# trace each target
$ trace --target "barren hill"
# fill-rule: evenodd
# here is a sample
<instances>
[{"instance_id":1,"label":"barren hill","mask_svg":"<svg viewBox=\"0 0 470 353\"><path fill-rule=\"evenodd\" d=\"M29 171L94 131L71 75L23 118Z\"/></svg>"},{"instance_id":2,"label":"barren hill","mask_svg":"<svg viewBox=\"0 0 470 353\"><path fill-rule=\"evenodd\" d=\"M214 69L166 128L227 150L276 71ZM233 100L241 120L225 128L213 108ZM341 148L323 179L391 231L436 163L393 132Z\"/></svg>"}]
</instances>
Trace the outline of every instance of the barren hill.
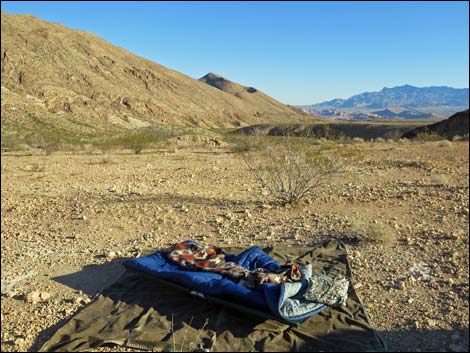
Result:
<instances>
[{"instance_id":1,"label":"barren hill","mask_svg":"<svg viewBox=\"0 0 470 353\"><path fill-rule=\"evenodd\" d=\"M444 120L437 123L414 129L404 134L404 137L408 138L412 138L416 137L419 133L424 132L436 133L436 134L444 136L447 138L451 138L457 135L464 136L469 134L469 110L459 112Z\"/></svg>"},{"instance_id":2,"label":"barren hill","mask_svg":"<svg viewBox=\"0 0 470 353\"><path fill-rule=\"evenodd\" d=\"M256 91L252 99L250 92L235 94L219 89L126 51L88 32L70 29L60 24L47 22L28 15L12 15L1 12L1 25L2 133L33 130L38 125L83 133L120 130L161 124L191 125L205 127L229 127L265 122L289 122L305 120L309 118L293 108L278 102L264 94Z\"/></svg>"},{"instance_id":3,"label":"barren hill","mask_svg":"<svg viewBox=\"0 0 470 353\"><path fill-rule=\"evenodd\" d=\"M209 73L201 78L199 80L232 95L253 106L259 107L259 112L255 115L261 118L266 118L268 114L267 112L271 112L281 114L286 111L286 106L269 96L253 87L247 87L231 81L219 75L213 73ZM306 113L293 107L288 107L302 115Z\"/></svg>"}]
</instances>

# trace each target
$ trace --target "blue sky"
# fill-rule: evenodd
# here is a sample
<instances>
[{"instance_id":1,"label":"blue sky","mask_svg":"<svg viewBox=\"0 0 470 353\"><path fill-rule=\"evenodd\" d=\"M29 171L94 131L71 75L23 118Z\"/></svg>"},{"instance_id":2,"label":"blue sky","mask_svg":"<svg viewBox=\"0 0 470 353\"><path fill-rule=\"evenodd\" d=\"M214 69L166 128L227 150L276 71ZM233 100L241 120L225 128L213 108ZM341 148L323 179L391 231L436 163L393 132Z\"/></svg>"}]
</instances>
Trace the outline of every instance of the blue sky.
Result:
<instances>
[{"instance_id":1,"label":"blue sky","mask_svg":"<svg viewBox=\"0 0 470 353\"><path fill-rule=\"evenodd\" d=\"M461 88L469 86L469 6L466 2L177 2L21 2L2 1L2 10L11 13L27 13L48 21L58 22L72 28L90 31L127 50L198 79L208 72L215 72L242 84L256 87L284 103L293 104L310 104L334 98L345 98L358 93L405 84L418 86L443 85Z\"/></svg>"}]
</instances>

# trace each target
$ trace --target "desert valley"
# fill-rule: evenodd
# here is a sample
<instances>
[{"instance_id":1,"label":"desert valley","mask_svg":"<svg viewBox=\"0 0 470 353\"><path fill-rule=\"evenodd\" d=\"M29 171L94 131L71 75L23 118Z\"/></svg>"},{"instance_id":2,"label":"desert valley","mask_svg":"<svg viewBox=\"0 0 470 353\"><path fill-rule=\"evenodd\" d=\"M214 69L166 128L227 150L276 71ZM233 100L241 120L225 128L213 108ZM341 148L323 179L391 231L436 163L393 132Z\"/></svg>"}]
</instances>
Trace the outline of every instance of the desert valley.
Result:
<instances>
[{"instance_id":1,"label":"desert valley","mask_svg":"<svg viewBox=\"0 0 470 353\"><path fill-rule=\"evenodd\" d=\"M468 89L438 89L401 87L388 96L389 88L369 95L305 106L286 105L247 83L236 83L222 73L209 73L198 80L133 54L89 32L72 29L28 15L1 14L1 214L1 351L38 351L58 329L91 303L126 270L121 264L128 258L141 257L153 249L190 239L203 243L242 247L279 245L315 247L326 240L338 240L345 244L352 272L353 286L374 329L383 338L389 351L469 351L469 126ZM303 196L297 189L279 198L279 184L269 178L270 172L285 178L310 177L304 170L321 166L322 183ZM140 351L136 348L106 345L92 351ZM417 97L428 97L413 107L409 102Z\"/></svg>"}]
</instances>

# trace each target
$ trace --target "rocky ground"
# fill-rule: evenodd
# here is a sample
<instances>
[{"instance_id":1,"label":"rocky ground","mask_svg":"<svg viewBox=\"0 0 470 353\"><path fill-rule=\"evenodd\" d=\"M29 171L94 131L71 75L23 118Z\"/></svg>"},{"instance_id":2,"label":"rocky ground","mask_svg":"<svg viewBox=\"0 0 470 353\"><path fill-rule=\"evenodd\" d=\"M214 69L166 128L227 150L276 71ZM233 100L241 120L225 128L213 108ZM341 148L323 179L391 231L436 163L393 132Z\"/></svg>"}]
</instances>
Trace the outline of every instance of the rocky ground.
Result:
<instances>
[{"instance_id":1,"label":"rocky ground","mask_svg":"<svg viewBox=\"0 0 470 353\"><path fill-rule=\"evenodd\" d=\"M430 143L365 143L366 159L328 182L327 187L321 189L316 200L289 209L272 203L244 166L239 156L222 147L189 148L167 151L145 151L139 156L123 150L108 155L58 152L46 157L40 151L29 154L11 153L2 155L1 252L2 256L1 351L35 351L59 326L123 271L120 263L123 258L139 255L145 249L191 238L206 243L251 245L272 243L313 244L329 237L344 238L357 220L386 224L396 236L396 242L387 245L361 242L348 244L357 290L371 317L372 324L385 337L391 351L469 351L469 235L468 231L469 209L469 143Z\"/></svg>"}]
</instances>

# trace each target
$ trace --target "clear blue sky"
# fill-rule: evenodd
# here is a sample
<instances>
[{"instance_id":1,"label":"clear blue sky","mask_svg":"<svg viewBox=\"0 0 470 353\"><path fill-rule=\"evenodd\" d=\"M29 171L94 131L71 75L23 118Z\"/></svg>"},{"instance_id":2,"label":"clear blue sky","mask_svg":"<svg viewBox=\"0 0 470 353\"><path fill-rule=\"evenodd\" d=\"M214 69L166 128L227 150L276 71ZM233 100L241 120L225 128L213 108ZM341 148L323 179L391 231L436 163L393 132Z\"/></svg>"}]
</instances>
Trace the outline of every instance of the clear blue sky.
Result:
<instances>
[{"instance_id":1,"label":"clear blue sky","mask_svg":"<svg viewBox=\"0 0 470 353\"><path fill-rule=\"evenodd\" d=\"M245 85L253 86L287 104L309 104L338 97L343 98L365 91L374 91L406 83L417 86L444 85L461 88L469 86L469 6L467 2L213 2L40 2L16 2L2 1L2 10L11 13L27 13L49 21L59 22L72 28L90 31L118 46L195 78L199 78L208 72L214 72Z\"/></svg>"}]
</instances>

